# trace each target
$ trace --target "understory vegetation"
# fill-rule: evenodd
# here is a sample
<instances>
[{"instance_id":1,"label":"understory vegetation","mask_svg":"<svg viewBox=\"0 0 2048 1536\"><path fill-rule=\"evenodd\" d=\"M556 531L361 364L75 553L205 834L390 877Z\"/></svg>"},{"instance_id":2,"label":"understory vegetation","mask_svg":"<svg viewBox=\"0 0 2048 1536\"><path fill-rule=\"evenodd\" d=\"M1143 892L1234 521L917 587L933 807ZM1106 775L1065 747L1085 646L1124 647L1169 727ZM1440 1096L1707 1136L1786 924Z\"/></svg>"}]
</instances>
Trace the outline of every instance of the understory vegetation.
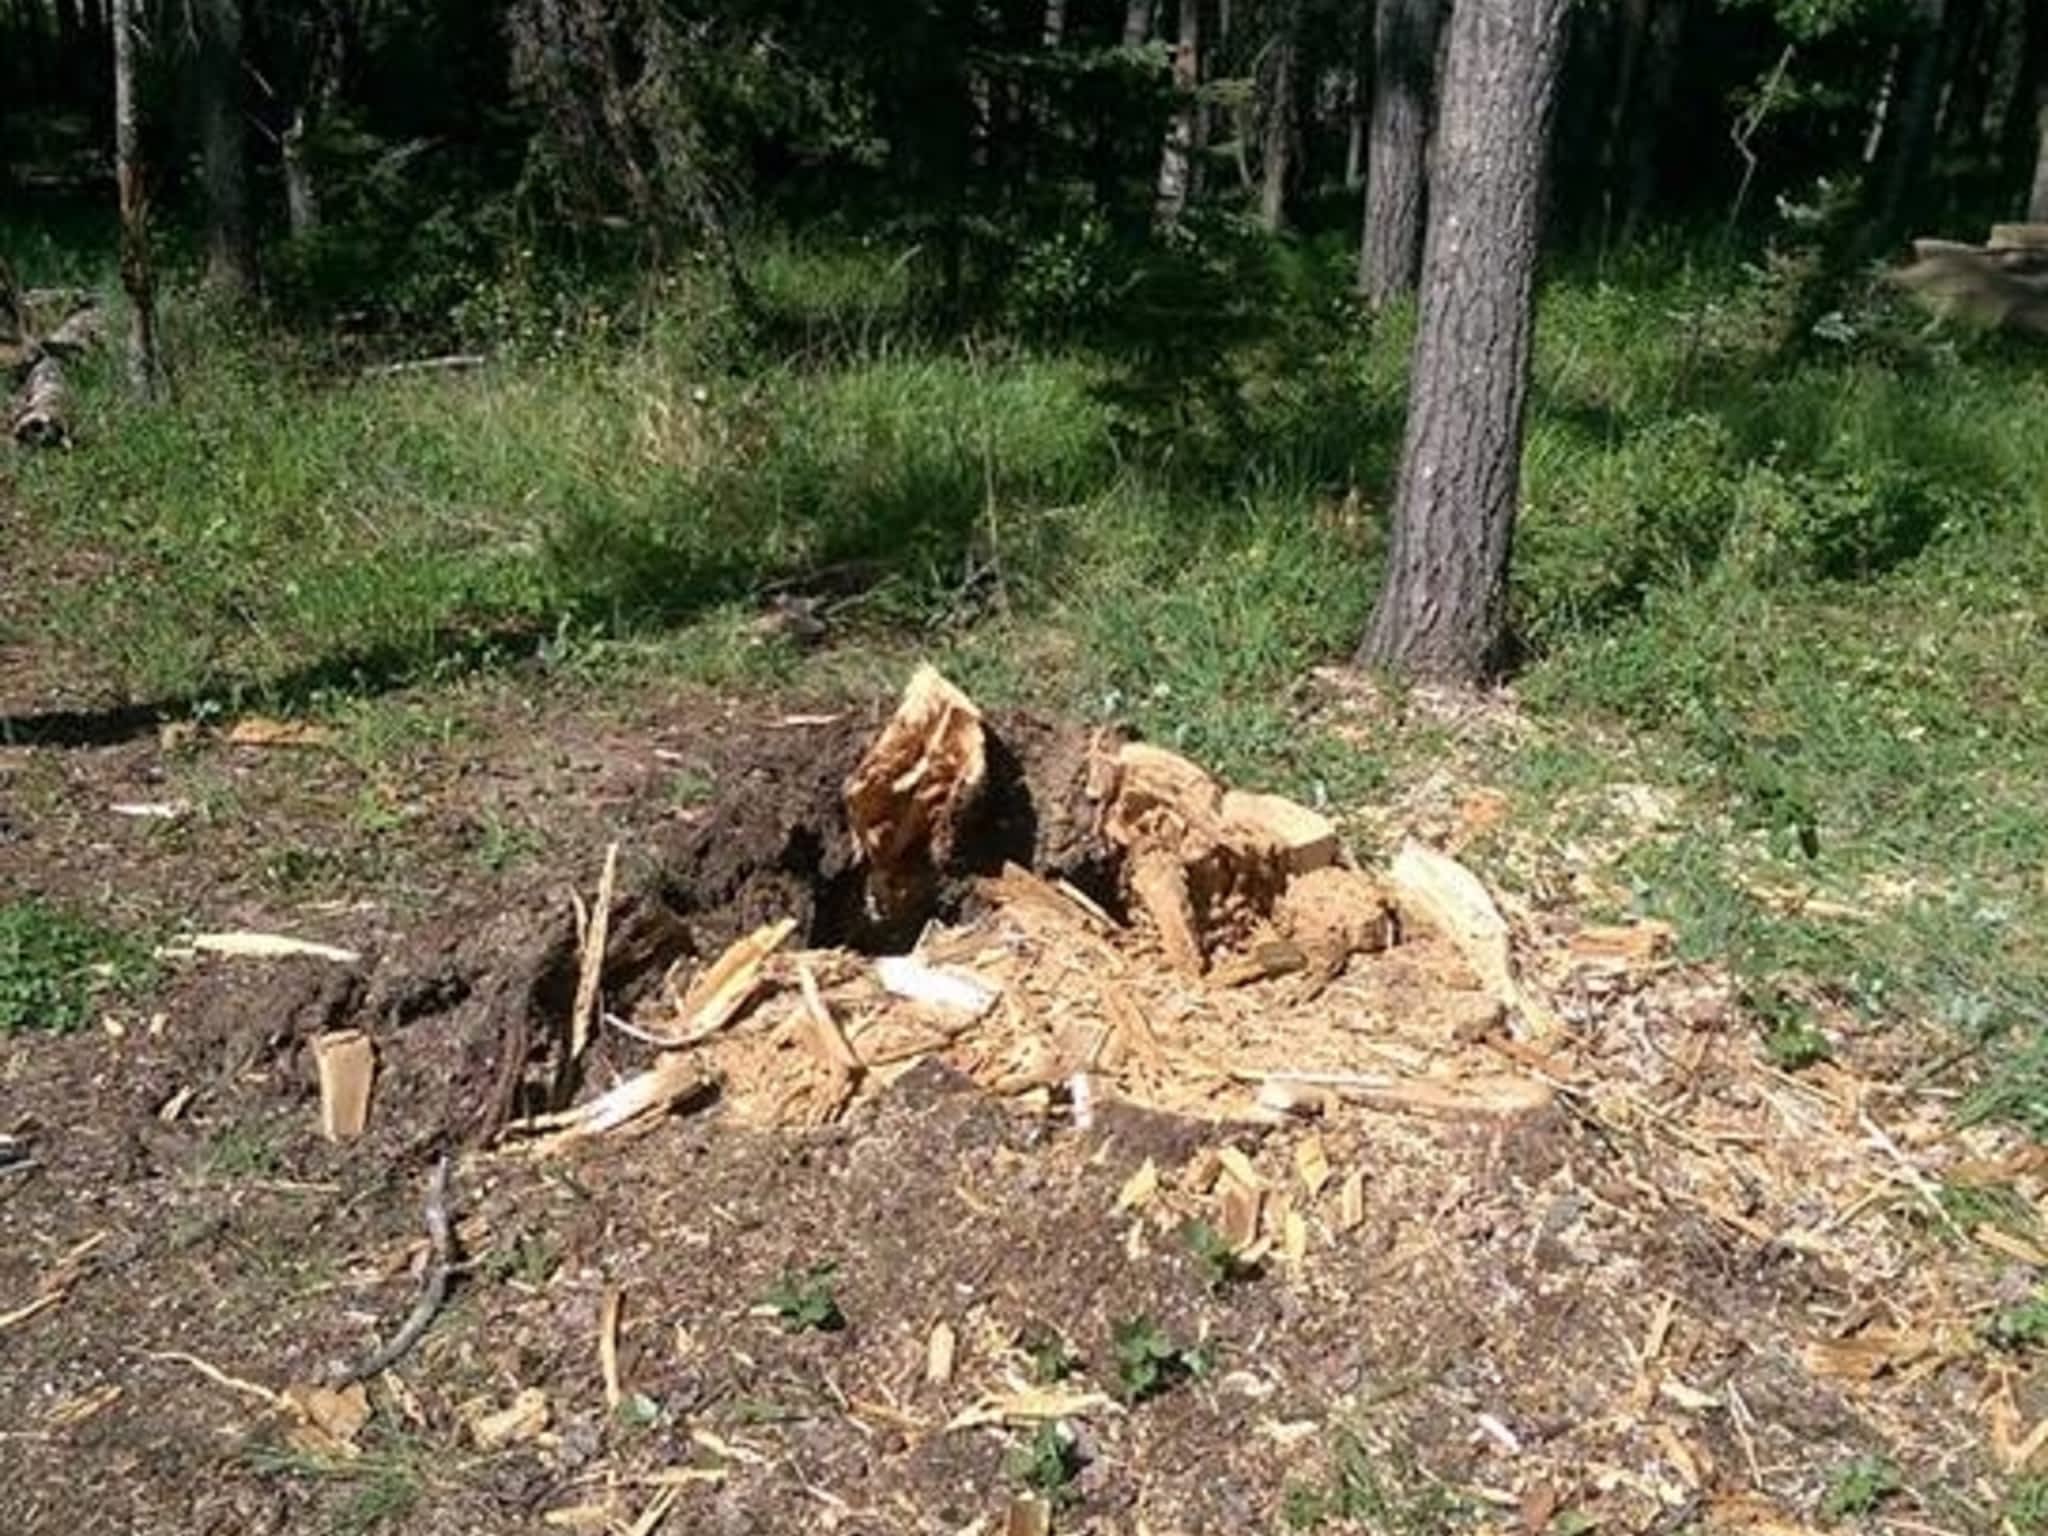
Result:
<instances>
[{"instance_id":1,"label":"understory vegetation","mask_svg":"<svg viewBox=\"0 0 2048 1536\"><path fill-rule=\"evenodd\" d=\"M2048 952L2048 432L2048 377L2018 344L1939 329L1879 287L1812 322L1798 231L1754 265L1683 240L1553 265L1542 308L1512 599L1526 732L1461 734L1400 699L1364 734L1304 721L1298 685L1310 667L1346 658L1373 593L1404 404L1407 322L1357 311L1341 239L1276 240L1226 220L1133 258L1104 243L1021 264L997 319L963 330L925 309L914 249L763 238L744 253L763 316L743 323L709 274L631 285L490 288L460 341L489 354L479 369L377 374L335 342L228 320L195 296L165 306L169 406L132 405L106 360L84 374L79 445L7 464L12 560L85 576L24 591L0 623L58 676L195 717L256 707L350 716L368 695L510 663L603 680L653 669L720 684L792 677L800 647L762 616L794 608L826 629L805 681L884 686L909 653L934 655L983 696L1126 720L1236 774L1356 809L1426 777L1440 757L1507 790L1525 821L1602 850L1606 904L1675 921L1687 951L1733 964L1758 1027L1790 1066L1820 1058L1839 1032L1934 1019L2002 1063L1976 1108L2048 1132ZM1600 790L1626 779L1655 784L1670 803L1647 829L1620 817ZM11 230L8 256L75 271ZM1480 839L1475 856L1514 862L1507 834ZM1111 320L1080 302L1099 288L1121 295Z\"/></svg>"}]
</instances>

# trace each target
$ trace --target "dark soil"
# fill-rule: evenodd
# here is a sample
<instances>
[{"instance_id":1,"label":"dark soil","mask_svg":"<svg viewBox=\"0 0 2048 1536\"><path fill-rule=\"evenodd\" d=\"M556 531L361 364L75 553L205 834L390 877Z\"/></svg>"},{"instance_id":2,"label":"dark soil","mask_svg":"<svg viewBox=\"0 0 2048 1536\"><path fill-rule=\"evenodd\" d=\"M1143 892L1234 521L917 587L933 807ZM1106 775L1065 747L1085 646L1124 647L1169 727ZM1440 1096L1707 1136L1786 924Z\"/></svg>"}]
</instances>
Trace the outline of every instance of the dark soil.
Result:
<instances>
[{"instance_id":1,"label":"dark soil","mask_svg":"<svg viewBox=\"0 0 2048 1536\"><path fill-rule=\"evenodd\" d=\"M773 1135L725 1123L715 1103L564 1161L486 1151L504 1115L537 1106L575 964L566 890L591 888L607 841L622 843L622 894L606 975L617 998L769 919L796 916L811 941L885 949L915 936L870 926L840 819L838 787L886 706L788 725L773 706L660 693L598 700L501 684L386 706L407 729L334 750L240 750L209 737L167 750L153 734L97 747L0 748L0 891L56 898L155 939L246 925L359 947L364 962L174 960L86 1033L0 1041L0 1131L28 1138L37 1166L0 1176L0 1313L63 1284L62 1300L0 1332L1 1532L467 1532L626 1527L659 1495L658 1474L694 1468L661 1529L715 1532L996 1532L1028 1430L944 1428L966 1406L1064 1355L1072 1387L1118 1393L1117 1331L1139 1319L1205 1364L1145 1401L1082 1414L1055 1523L1058 1531L1232 1533L1326 1526L1411 1531L1514 1524L1530 1498L1628 1530L1693 1526L1759 1477L1774 1509L1810 1516L1837 1466L1886 1442L1850 1392L1805 1372L1789 1339L1866 1301L1846 1278L1712 1224L1642 1216L1634 1166L1597 1130L1560 1111L1506 1129L1445 1125L1430 1151L1439 1199L1413 1200L1411 1170L1367 1168L1368 1219L1346 1235L1317 1218L1312 1262L1216 1282L1170 1218L1117 1211L1118 1190L1148 1156L1167 1178L1226 1135L1284 1186L1289 1136L1192 1124L1109 1104L1091 1131L1012 1108L927 1064L823 1132ZM455 1149L459 1263L449 1304L418 1349L369 1391L373 1414L354 1461L293 1451L276 1412L165 1354L177 1350L267 1389L319 1382L390 1334L416 1295L426 1167ZM1040 723L1004 718L988 818L934 892L942 910L963 901L961 876L1010 858L1093 885L1102 875L1080 796L1086 738ZM1687 1381L1740 1387L1747 1414L1676 1420L1706 1469L1691 1487L1643 1439L1625 1466L1587 1465L1581 1437L1625 1408L1639 1346L1668 1294ZM342 1149L318 1139L309 1039L342 1023L369 1028L380 1052L371 1134ZM759 1305L785 1276L826 1264L844 1328L793 1333ZM1963 1529L1984 1507L1961 1463L1908 1468L1927 1488L1924 1529ZM547 1433L487 1452L465 1425L528 1387L547 1395ZM621 1409L608 1409L598 1361L599 1312L609 1287L622 1293ZM926 1380L927 1337L943 1321L960 1340L953 1381ZM170 824L110 816L112 802L181 798L193 809ZM641 1058L601 1043L587 1071L598 1084ZM1480 1427L1483 1414L1520 1437L1515 1455ZM1928 1412L1963 1412L1930 1377ZM1332 1126L1332 1164L1354 1151Z\"/></svg>"}]
</instances>

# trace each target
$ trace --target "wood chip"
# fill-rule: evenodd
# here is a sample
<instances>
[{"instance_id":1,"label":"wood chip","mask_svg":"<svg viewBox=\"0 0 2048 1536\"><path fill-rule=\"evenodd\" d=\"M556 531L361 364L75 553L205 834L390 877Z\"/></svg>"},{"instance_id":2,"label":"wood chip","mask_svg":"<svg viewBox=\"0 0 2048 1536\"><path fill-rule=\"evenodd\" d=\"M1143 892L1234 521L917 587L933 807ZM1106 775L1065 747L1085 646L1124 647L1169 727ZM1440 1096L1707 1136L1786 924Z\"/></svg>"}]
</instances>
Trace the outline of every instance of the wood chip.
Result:
<instances>
[{"instance_id":1,"label":"wood chip","mask_svg":"<svg viewBox=\"0 0 2048 1536\"><path fill-rule=\"evenodd\" d=\"M360 1028L325 1032L311 1042L319 1087L321 1135L330 1142L341 1143L358 1139L366 1130L374 1068L374 1053L370 1037Z\"/></svg>"},{"instance_id":2,"label":"wood chip","mask_svg":"<svg viewBox=\"0 0 2048 1536\"><path fill-rule=\"evenodd\" d=\"M0 1331L15 1326L31 1319L66 1299L67 1293L64 1289L47 1291L25 1304L5 1313L0 1313Z\"/></svg>"},{"instance_id":3,"label":"wood chip","mask_svg":"<svg viewBox=\"0 0 2048 1536\"><path fill-rule=\"evenodd\" d=\"M627 1536L648 1536L660 1526L680 1496L681 1488L672 1486L659 1490L642 1513L628 1529Z\"/></svg>"},{"instance_id":4,"label":"wood chip","mask_svg":"<svg viewBox=\"0 0 2048 1536\"><path fill-rule=\"evenodd\" d=\"M619 1285L608 1285L604 1292L600 1309L598 1340L600 1366L607 1408L615 1413L624 1400L619 1373L618 1346L623 1294Z\"/></svg>"},{"instance_id":5,"label":"wood chip","mask_svg":"<svg viewBox=\"0 0 2048 1536\"><path fill-rule=\"evenodd\" d=\"M1047 1536L1051 1528L1051 1506L1046 1500L1028 1495L1014 1495L1006 1507L1002 1536Z\"/></svg>"},{"instance_id":6,"label":"wood chip","mask_svg":"<svg viewBox=\"0 0 2048 1536\"><path fill-rule=\"evenodd\" d=\"M1206 968L1206 954L1196 922L1186 868L1176 855L1159 847L1138 850L1126 867L1133 898L1151 920L1169 964L1188 976L1200 976Z\"/></svg>"},{"instance_id":7,"label":"wood chip","mask_svg":"<svg viewBox=\"0 0 2048 1536\"><path fill-rule=\"evenodd\" d=\"M875 961L875 975L889 994L917 1003L978 1018L986 1014L1001 996L1000 989L980 978L957 970L941 969L909 956L882 956Z\"/></svg>"},{"instance_id":8,"label":"wood chip","mask_svg":"<svg viewBox=\"0 0 2048 1536\"><path fill-rule=\"evenodd\" d=\"M1988 1224L1980 1224L1973 1229L1971 1235L1980 1244L2017 1261L2038 1267L2048 1267L2048 1252L1998 1227Z\"/></svg>"},{"instance_id":9,"label":"wood chip","mask_svg":"<svg viewBox=\"0 0 2048 1536\"><path fill-rule=\"evenodd\" d=\"M1217 1148L1216 1156L1222 1170L1248 1190L1261 1190L1265 1188L1265 1182L1247 1156L1238 1147L1227 1145Z\"/></svg>"},{"instance_id":10,"label":"wood chip","mask_svg":"<svg viewBox=\"0 0 2048 1536\"><path fill-rule=\"evenodd\" d=\"M660 1113L710 1089L714 1083L691 1053L671 1050L657 1057L654 1066L625 1080L597 1098L569 1110L513 1122L506 1127L507 1133L553 1132L531 1143L528 1150L540 1156Z\"/></svg>"},{"instance_id":11,"label":"wood chip","mask_svg":"<svg viewBox=\"0 0 2048 1536\"><path fill-rule=\"evenodd\" d=\"M240 958L317 958L343 964L355 964L362 958L358 951L284 935L237 930L225 932L199 934L190 939L190 948L201 952Z\"/></svg>"},{"instance_id":12,"label":"wood chip","mask_svg":"<svg viewBox=\"0 0 2048 1536\"><path fill-rule=\"evenodd\" d=\"M1333 1175L1321 1137L1316 1135L1308 1135L1296 1146L1294 1156L1295 1170L1308 1196L1312 1199L1319 1194Z\"/></svg>"},{"instance_id":13,"label":"wood chip","mask_svg":"<svg viewBox=\"0 0 2048 1536\"><path fill-rule=\"evenodd\" d=\"M1484 986L1504 1005L1518 1010L1539 1033L1549 1033L1557 1022L1538 1001L1526 995L1514 976L1509 928L1490 894L1474 874L1458 861L1410 838L1399 850L1388 873L1404 918L1417 919L1452 942Z\"/></svg>"},{"instance_id":14,"label":"wood chip","mask_svg":"<svg viewBox=\"0 0 2048 1536\"><path fill-rule=\"evenodd\" d=\"M1157 1195L1159 1187L1159 1175L1156 1162L1148 1156L1123 1184L1115 1203L1115 1209L1119 1211L1137 1210L1150 1203Z\"/></svg>"},{"instance_id":15,"label":"wood chip","mask_svg":"<svg viewBox=\"0 0 2048 1536\"><path fill-rule=\"evenodd\" d=\"M948 1384L953 1376L957 1343L956 1332L949 1322L941 1320L933 1325L927 1340L925 1375L930 1384L942 1386Z\"/></svg>"},{"instance_id":16,"label":"wood chip","mask_svg":"<svg viewBox=\"0 0 2048 1536\"><path fill-rule=\"evenodd\" d=\"M459 1410L478 1450L489 1451L532 1439L545 1432L551 1421L550 1405L544 1392L535 1386L520 1390L508 1406L492 1411L486 1402L478 1399Z\"/></svg>"},{"instance_id":17,"label":"wood chip","mask_svg":"<svg viewBox=\"0 0 2048 1536\"><path fill-rule=\"evenodd\" d=\"M97 1389L68 1398L52 1407L43 1420L45 1428L54 1431L69 1429L85 1422L105 1411L122 1397L125 1388L118 1384L108 1384Z\"/></svg>"},{"instance_id":18,"label":"wood chip","mask_svg":"<svg viewBox=\"0 0 2048 1536\"><path fill-rule=\"evenodd\" d=\"M1306 1220L1300 1211L1289 1208L1285 1213L1282 1222L1282 1253L1287 1262L1298 1271L1306 1261L1308 1234Z\"/></svg>"},{"instance_id":19,"label":"wood chip","mask_svg":"<svg viewBox=\"0 0 2048 1536\"><path fill-rule=\"evenodd\" d=\"M310 721L284 720L261 716L249 716L235 722L226 732L226 740L231 745L247 747L316 747L328 745L334 740L334 732L328 727Z\"/></svg>"},{"instance_id":20,"label":"wood chip","mask_svg":"<svg viewBox=\"0 0 2048 1536\"><path fill-rule=\"evenodd\" d=\"M281 1395L282 1404L297 1422L285 1434L289 1445L310 1455L350 1460L360 1454L356 1439L369 1421L371 1411L365 1386L359 1381L337 1389L319 1385L291 1385Z\"/></svg>"},{"instance_id":21,"label":"wood chip","mask_svg":"<svg viewBox=\"0 0 2048 1536\"><path fill-rule=\"evenodd\" d=\"M1572 935L1568 942L1568 950L1576 959L1624 968L1648 966L1666 958L1675 946L1676 930L1667 922L1645 919L1622 925L1588 925Z\"/></svg>"},{"instance_id":22,"label":"wood chip","mask_svg":"<svg viewBox=\"0 0 2048 1536\"><path fill-rule=\"evenodd\" d=\"M927 664L915 671L896 710L845 783L844 799L854 843L871 870L870 891L886 912L905 911L935 870L949 861L962 821L980 796L987 777L986 746L980 711L970 698Z\"/></svg>"},{"instance_id":23,"label":"wood chip","mask_svg":"<svg viewBox=\"0 0 2048 1536\"><path fill-rule=\"evenodd\" d=\"M1220 1186L1217 1229L1232 1249L1241 1253L1248 1251L1260 1236L1263 1196L1262 1190L1248 1187L1234 1179L1227 1179Z\"/></svg>"},{"instance_id":24,"label":"wood chip","mask_svg":"<svg viewBox=\"0 0 2048 1536\"><path fill-rule=\"evenodd\" d=\"M1364 1175L1362 1170L1355 1169L1347 1174L1341 1187L1336 1228L1341 1233L1348 1233L1362 1225L1365 1218Z\"/></svg>"}]
</instances>

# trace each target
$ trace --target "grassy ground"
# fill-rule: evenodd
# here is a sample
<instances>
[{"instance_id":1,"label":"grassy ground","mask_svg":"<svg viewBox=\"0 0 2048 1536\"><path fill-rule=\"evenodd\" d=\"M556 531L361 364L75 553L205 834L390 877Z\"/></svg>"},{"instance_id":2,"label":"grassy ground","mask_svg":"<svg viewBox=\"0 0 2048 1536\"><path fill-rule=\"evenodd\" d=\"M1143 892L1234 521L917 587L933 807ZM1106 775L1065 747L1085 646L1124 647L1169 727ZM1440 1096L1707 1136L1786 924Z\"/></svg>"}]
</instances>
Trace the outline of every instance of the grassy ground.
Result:
<instances>
[{"instance_id":1,"label":"grassy ground","mask_svg":"<svg viewBox=\"0 0 2048 1536\"><path fill-rule=\"evenodd\" d=\"M279 336L240 333L184 303L169 310L170 404L138 412L108 370L83 379L78 449L3 461L10 576L0 642L39 688L156 702L195 715L258 706L338 716L365 753L396 728L379 691L521 656L589 681L656 668L723 683L791 675L800 653L754 624L775 591L813 599L833 638L803 676L865 688L895 678L907 653L936 654L979 694L1128 719L1233 773L1355 808L1415 790L1443 765L1508 792L1516 814L1478 853L1525 887L1569 863L1598 904L1673 918L1690 950L1733 965L1774 1052L1796 1067L1843 1033L1935 1019L1994 1063L1977 1107L2048 1131L2048 432L2048 381L2034 356L1934 333L1881 297L1797 336L1798 262L1694 265L1672 250L1555 274L1545 294L1516 577L1522 727L1475 734L1401 702L1367 735L1306 717L1296 686L1312 665L1342 659L1369 605L1401 417L1405 335L1347 311L1339 249L1232 246L1131 289L1134 320L1030 345L1028 324L968 342L921 328L900 258L780 244L756 262L777 339L745 338L702 288L682 282L631 303L508 328L496 359L477 373L369 378ZM1622 825L1614 789L1653 785L1659 814ZM16 268L35 275L38 247L14 238Z\"/></svg>"}]
</instances>

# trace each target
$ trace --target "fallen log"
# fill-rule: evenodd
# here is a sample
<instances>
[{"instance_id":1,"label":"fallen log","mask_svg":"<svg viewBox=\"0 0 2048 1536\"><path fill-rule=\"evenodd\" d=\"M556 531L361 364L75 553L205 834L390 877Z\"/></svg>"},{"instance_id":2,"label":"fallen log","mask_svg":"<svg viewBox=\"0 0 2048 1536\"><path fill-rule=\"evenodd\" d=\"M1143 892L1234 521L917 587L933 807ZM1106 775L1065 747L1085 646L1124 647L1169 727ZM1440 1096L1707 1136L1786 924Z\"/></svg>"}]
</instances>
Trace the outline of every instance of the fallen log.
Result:
<instances>
[{"instance_id":1,"label":"fallen log","mask_svg":"<svg viewBox=\"0 0 2048 1536\"><path fill-rule=\"evenodd\" d=\"M1913 241L1914 263L1891 274L1892 281L1917 295L1940 314L1991 329L2006 329L2048 336L2048 225L1995 225L1983 247L1934 238Z\"/></svg>"},{"instance_id":2,"label":"fallen log","mask_svg":"<svg viewBox=\"0 0 2048 1536\"><path fill-rule=\"evenodd\" d=\"M11 415L10 430L15 441L24 445L41 447L62 446L70 441L70 391L61 365L55 356L44 352L30 365L26 380L18 395Z\"/></svg>"}]
</instances>

